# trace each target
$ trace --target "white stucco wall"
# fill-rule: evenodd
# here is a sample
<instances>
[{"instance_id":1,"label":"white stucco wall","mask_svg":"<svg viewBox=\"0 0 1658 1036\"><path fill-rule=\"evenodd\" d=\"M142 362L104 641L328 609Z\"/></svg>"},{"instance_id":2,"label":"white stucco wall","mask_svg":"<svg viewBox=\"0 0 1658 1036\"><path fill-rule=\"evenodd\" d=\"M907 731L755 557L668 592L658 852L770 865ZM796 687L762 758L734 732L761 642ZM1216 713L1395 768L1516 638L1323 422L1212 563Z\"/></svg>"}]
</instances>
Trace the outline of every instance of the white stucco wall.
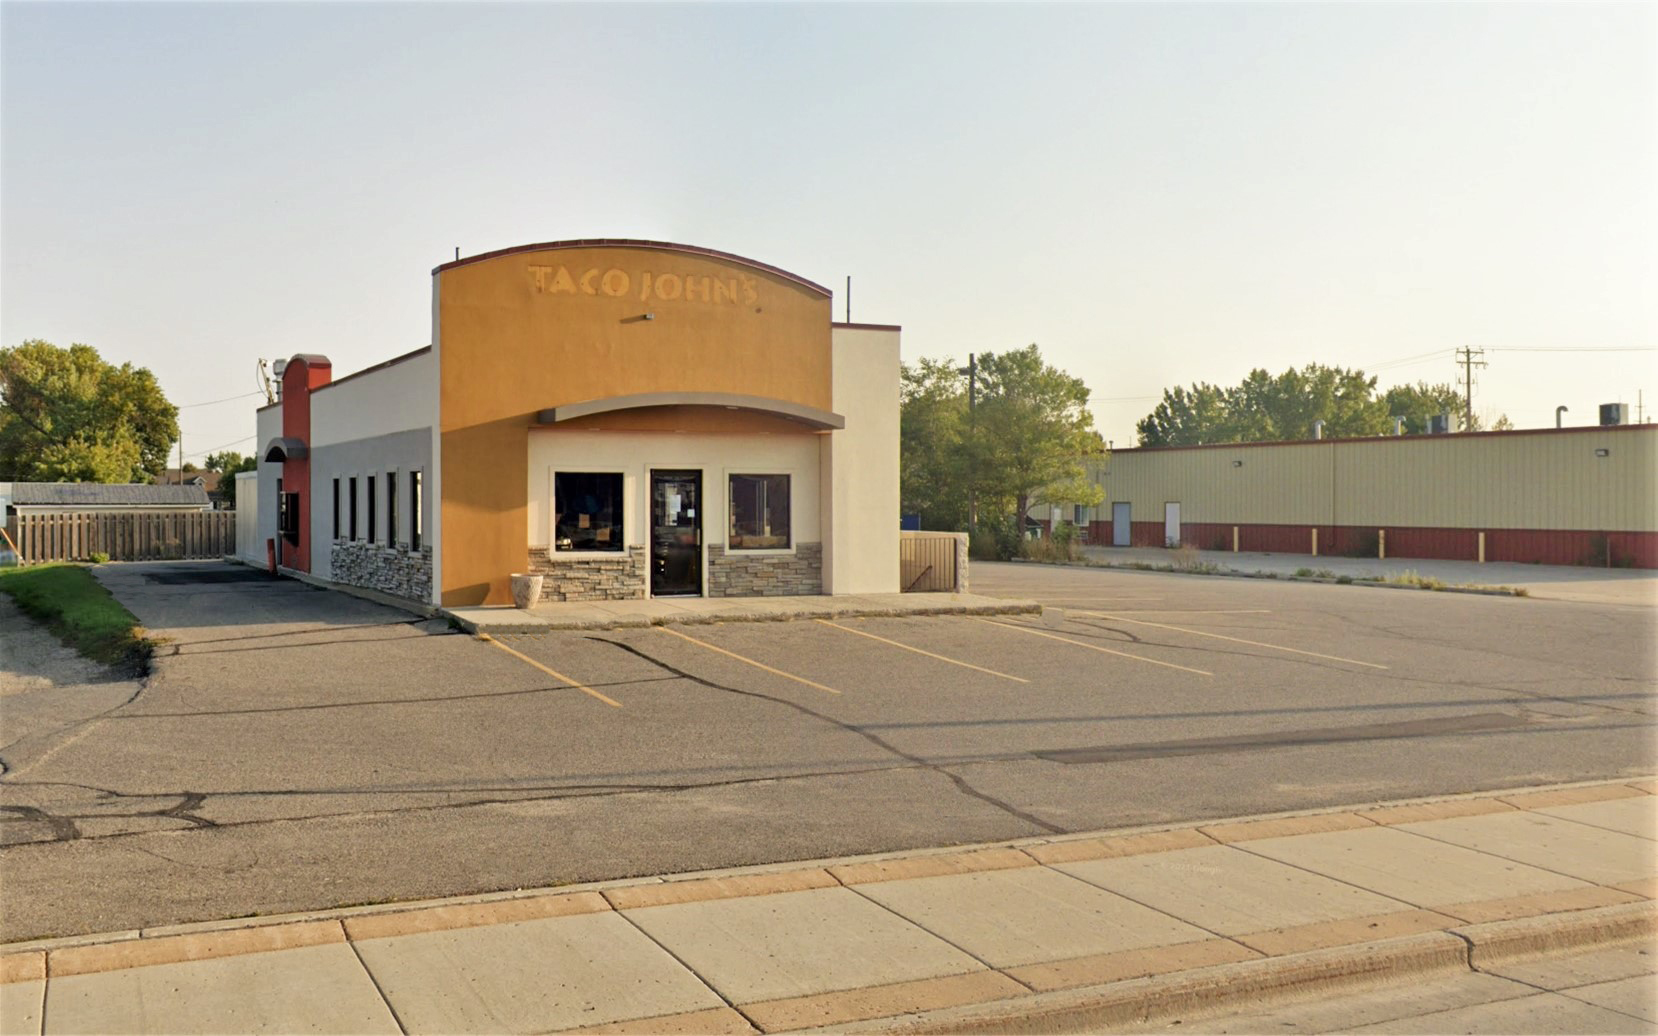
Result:
<instances>
[{"instance_id":1,"label":"white stucco wall","mask_svg":"<svg viewBox=\"0 0 1658 1036\"><path fill-rule=\"evenodd\" d=\"M899 334L898 330L839 326L832 330L833 410L845 418L847 427L820 438L822 491L828 501L825 510L824 589L829 594L890 593L899 591Z\"/></svg>"},{"instance_id":2,"label":"white stucco wall","mask_svg":"<svg viewBox=\"0 0 1658 1036\"><path fill-rule=\"evenodd\" d=\"M687 469L703 471L703 543L725 544L728 537L729 474L790 474L792 544L822 542L819 487L819 434L742 435L653 433L642 432L531 430L528 451L528 546L545 548L552 540L551 472L558 470L624 473L623 533L627 546L648 544L648 474L651 469Z\"/></svg>"},{"instance_id":3,"label":"white stucco wall","mask_svg":"<svg viewBox=\"0 0 1658 1036\"><path fill-rule=\"evenodd\" d=\"M436 425L439 388L435 355L430 351L355 376L349 375L312 393L311 430L313 448Z\"/></svg>"},{"instance_id":4,"label":"white stucco wall","mask_svg":"<svg viewBox=\"0 0 1658 1036\"><path fill-rule=\"evenodd\" d=\"M267 462L263 460L264 449L271 440L281 436L281 406L261 408L256 415L256 448L260 461L257 472L255 539L250 547L261 565L266 559L266 542L277 537L276 484L281 475L283 465L279 462Z\"/></svg>"}]
</instances>

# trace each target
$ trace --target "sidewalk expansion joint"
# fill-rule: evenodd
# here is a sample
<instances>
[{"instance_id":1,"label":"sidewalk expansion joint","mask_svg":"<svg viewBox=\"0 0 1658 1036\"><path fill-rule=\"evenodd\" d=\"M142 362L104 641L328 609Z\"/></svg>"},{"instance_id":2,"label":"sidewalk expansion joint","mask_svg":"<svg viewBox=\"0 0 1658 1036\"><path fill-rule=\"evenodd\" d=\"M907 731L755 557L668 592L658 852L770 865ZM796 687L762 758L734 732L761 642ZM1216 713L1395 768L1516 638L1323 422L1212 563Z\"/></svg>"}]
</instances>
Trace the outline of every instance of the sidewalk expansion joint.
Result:
<instances>
[{"instance_id":1,"label":"sidewalk expansion joint","mask_svg":"<svg viewBox=\"0 0 1658 1036\"><path fill-rule=\"evenodd\" d=\"M727 1007L740 1016L758 1032L766 1032L765 1028L753 1017L710 981L685 959L654 937L634 920L626 911L618 909L615 914L641 935L673 960Z\"/></svg>"},{"instance_id":2,"label":"sidewalk expansion joint","mask_svg":"<svg viewBox=\"0 0 1658 1036\"><path fill-rule=\"evenodd\" d=\"M350 947L355 958L367 977L403 1036L408 1036L409 1030L390 998L386 993L379 980L363 958L356 939L347 938L347 943Z\"/></svg>"}]
</instances>

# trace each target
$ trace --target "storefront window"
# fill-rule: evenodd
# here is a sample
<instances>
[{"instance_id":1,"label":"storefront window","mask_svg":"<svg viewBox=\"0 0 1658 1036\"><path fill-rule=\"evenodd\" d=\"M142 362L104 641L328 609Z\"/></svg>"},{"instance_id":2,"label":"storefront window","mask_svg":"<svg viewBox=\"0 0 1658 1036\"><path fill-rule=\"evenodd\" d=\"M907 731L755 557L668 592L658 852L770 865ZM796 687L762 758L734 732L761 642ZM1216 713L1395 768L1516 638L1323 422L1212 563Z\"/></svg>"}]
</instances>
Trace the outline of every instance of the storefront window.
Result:
<instances>
[{"instance_id":1,"label":"storefront window","mask_svg":"<svg viewBox=\"0 0 1658 1036\"><path fill-rule=\"evenodd\" d=\"M559 551L622 551L624 546L622 523L623 501L623 476L619 473L585 473L561 472L554 475L554 550Z\"/></svg>"},{"instance_id":2,"label":"storefront window","mask_svg":"<svg viewBox=\"0 0 1658 1036\"><path fill-rule=\"evenodd\" d=\"M790 475L736 475L730 476L730 518L729 549L786 549L791 546L790 507Z\"/></svg>"}]
</instances>

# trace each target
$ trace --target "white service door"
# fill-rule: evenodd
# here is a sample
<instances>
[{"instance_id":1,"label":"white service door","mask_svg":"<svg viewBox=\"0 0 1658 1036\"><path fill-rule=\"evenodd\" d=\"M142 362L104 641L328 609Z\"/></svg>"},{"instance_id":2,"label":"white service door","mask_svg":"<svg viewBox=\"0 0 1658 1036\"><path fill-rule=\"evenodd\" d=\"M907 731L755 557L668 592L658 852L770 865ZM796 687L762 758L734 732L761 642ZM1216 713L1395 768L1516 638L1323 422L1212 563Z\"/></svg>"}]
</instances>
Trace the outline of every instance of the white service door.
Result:
<instances>
[{"instance_id":1,"label":"white service door","mask_svg":"<svg viewBox=\"0 0 1658 1036\"><path fill-rule=\"evenodd\" d=\"M1181 542L1180 502L1165 502L1165 539L1167 547L1178 547Z\"/></svg>"}]
</instances>

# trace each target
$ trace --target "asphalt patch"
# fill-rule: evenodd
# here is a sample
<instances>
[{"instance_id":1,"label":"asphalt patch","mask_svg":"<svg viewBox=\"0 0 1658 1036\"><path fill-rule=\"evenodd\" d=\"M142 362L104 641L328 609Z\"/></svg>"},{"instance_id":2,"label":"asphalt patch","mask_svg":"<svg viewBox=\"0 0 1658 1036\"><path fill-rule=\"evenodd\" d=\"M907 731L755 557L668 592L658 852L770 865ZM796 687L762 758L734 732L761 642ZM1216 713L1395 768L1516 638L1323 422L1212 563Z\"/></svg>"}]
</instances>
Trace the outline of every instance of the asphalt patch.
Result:
<instances>
[{"instance_id":1,"label":"asphalt patch","mask_svg":"<svg viewBox=\"0 0 1658 1036\"><path fill-rule=\"evenodd\" d=\"M146 571L142 577L148 582L163 585L184 585L250 583L264 583L273 582L280 578L258 570L239 566L234 568L202 568L198 570Z\"/></svg>"}]
</instances>

